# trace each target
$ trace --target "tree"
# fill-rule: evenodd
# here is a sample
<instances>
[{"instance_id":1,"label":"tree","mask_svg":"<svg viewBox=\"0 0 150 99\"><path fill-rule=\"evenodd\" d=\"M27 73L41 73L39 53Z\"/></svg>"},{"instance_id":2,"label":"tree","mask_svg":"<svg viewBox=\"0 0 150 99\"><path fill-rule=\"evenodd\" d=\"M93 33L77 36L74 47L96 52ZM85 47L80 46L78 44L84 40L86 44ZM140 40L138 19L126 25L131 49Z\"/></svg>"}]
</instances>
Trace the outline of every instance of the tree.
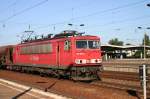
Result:
<instances>
[{"instance_id":1,"label":"tree","mask_svg":"<svg viewBox=\"0 0 150 99\"><path fill-rule=\"evenodd\" d=\"M150 46L150 40L148 35L146 34L145 33L142 44L144 45L144 37L145 39L145 45L146 45Z\"/></svg>"},{"instance_id":2,"label":"tree","mask_svg":"<svg viewBox=\"0 0 150 99\"><path fill-rule=\"evenodd\" d=\"M109 40L109 42L108 43L112 45L116 45L121 46L123 45L123 41L119 41L118 38L116 38Z\"/></svg>"}]
</instances>

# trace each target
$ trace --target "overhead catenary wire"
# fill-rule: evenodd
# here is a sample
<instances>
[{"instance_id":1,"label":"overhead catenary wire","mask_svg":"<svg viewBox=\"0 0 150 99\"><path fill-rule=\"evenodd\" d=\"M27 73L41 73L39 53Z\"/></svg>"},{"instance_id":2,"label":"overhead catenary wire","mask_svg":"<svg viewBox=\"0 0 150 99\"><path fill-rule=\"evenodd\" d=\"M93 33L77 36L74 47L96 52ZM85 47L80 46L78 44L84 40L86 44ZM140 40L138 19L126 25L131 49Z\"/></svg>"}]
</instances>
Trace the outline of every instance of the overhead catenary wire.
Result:
<instances>
[{"instance_id":1,"label":"overhead catenary wire","mask_svg":"<svg viewBox=\"0 0 150 99\"><path fill-rule=\"evenodd\" d=\"M121 9L126 8L137 5L143 3L147 1L150 1L148 0L142 0L140 1L131 3L123 5L121 5L117 7L112 8L100 11L99 11L92 13L89 14L84 16L75 17L73 20L84 18L89 17L96 15L103 14L103 13L112 12L112 11Z\"/></svg>"},{"instance_id":2,"label":"overhead catenary wire","mask_svg":"<svg viewBox=\"0 0 150 99\"><path fill-rule=\"evenodd\" d=\"M143 3L147 1L150 1L148 0L141 0L136 2L125 4L126 5L121 5L117 7L112 8L100 11L95 12L87 15L77 17L73 17L71 20L73 20L73 21L81 19L88 17L95 16L93 15L98 15L110 12L121 9L130 7ZM66 20L66 21L59 22L46 25L45 26L37 27L37 29L48 28L50 26L62 24L64 24L70 21L70 20Z\"/></svg>"},{"instance_id":3,"label":"overhead catenary wire","mask_svg":"<svg viewBox=\"0 0 150 99\"><path fill-rule=\"evenodd\" d=\"M10 4L6 7L5 8L0 10L0 13L5 12L7 12L5 11L12 7L16 5L18 1L19 0L15 0L14 2Z\"/></svg>"},{"instance_id":4,"label":"overhead catenary wire","mask_svg":"<svg viewBox=\"0 0 150 99\"><path fill-rule=\"evenodd\" d=\"M114 21L106 23L100 25L96 24L88 27L84 29L95 28L99 27L102 26L100 27L105 26L112 25L120 23L129 22L130 22L143 19L150 18L150 15L145 15L141 16L132 18L122 19L123 20Z\"/></svg>"},{"instance_id":5,"label":"overhead catenary wire","mask_svg":"<svg viewBox=\"0 0 150 99\"><path fill-rule=\"evenodd\" d=\"M12 4L8 5L8 9L9 8L13 6L16 5L19 0L15 0Z\"/></svg>"},{"instance_id":6,"label":"overhead catenary wire","mask_svg":"<svg viewBox=\"0 0 150 99\"><path fill-rule=\"evenodd\" d=\"M92 15L96 15L99 14L97 15L102 14L108 12L110 12L121 9L134 6L138 4L144 3L145 2L149 0L142 0L140 1L131 3L123 5L121 5L117 7L112 8L101 11L95 12L84 16L78 17L73 18L73 20L76 20L81 19L87 17L94 16ZM65 21L59 22L46 25L41 26L34 29L38 29L49 28L51 26L57 26L55 25L65 24L71 20L67 20ZM12 18L25 12L29 10L33 7L34 8L32 5L31 7L30 7L19 12L14 14L14 15L11 16L4 20L3 21L3 23L5 20L5 22ZM39 5L39 4L43 2L46 3L44 2L48 0L45 0L37 4ZM33 5L36 6L37 6L37 5ZM2 22L2 20L0 21L1 22Z\"/></svg>"},{"instance_id":7,"label":"overhead catenary wire","mask_svg":"<svg viewBox=\"0 0 150 99\"><path fill-rule=\"evenodd\" d=\"M106 26L113 25L120 23L130 22L138 20L146 19L150 18L150 15L144 15L142 16L131 18L124 19L116 21L113 21L102 24L99 25L99 24L92 25L88 27L84 28L85 29L92 29ZM148 22L147 24L149 24Z\"/></svg>"},{"instance_id":8,"label":"overhead catenary wire","mask_svg":"<svg viewBox=\"0 0 150 99\"><path fill-rule=\"evenodd\" d=\"M93 3L96 3L96 2L94 2L91 0L89 2L86 2L84 4L78 4L78 5L76 5L76 6L72 7L72 9L79 9L79 8L82 8L85 7L85 6ZM63 21L63 22L58 22L53 24L43 25L43 26L37 27L38 29L45 28L50 26L57 25L57 24L63 24L66 23L66 21ZM26 22L26 23L20 22L20 23L14 23L14 24L22 24L22 25L28 25L29 23ZM18 0L16 0L15 2L9 5L15 5L17 3ZM66 9L63 9L64 11L60 11L61 13L66 11ZM40 25L40 24L32 24L30 23L31 25ZM67 22L68 22L68 21Z\"/></svg>"},{"instance_id":9,"label":"overhead catenary wire","mask_svg":"<svg viewBox=\"0 0 150 99\"><path fill-rule=\"evenodd\" d=\"M79 4L71 7L71 8L76 9L80 9L86 7L87 7L88 4L88 6L97 2L93 2L93 0L89 0L91 1L87 1L82 4ZM63 8L65 9L61 9L59 12L63 13L67 11L68 10L69 11L73 9L69 9Z\"/></svg>"},{"instance_id":10,"label":"overhead catenary wire","mask_svg":"<svg viewBox=\"0 0 150 99\"><path fill-rule=\"evenodd\" d=\"M142 0L140 1L139 1L127 4L123 5L121 5L117 7L112 8L101 11L98 11L84 16L76 17L72 18L72 20L76 20L84 18L89 17L96 15L103 14L107 12L110 12L121 9L134 6L145 2L149 0ZM16 13L15 14L11 16L6 18L6 19L0 21L2 23L3 23L11 19L16 16L21 14L31 9L44 3L49 0L45 0L41 2L32 6L21 11ZM61 24L64 24L70 21L71 20L67 20L65 21L59 22L45 25L35 28L37 29L48 28L48 27ZM27 24L29 24L28 22Z\"/></svg>"},{"instance_id":11,"label":"overhead catenary wire","mask_svg":"<svg viewBox=\"0 0 150 99\"><path fill-rule=\"evenodd\" d=\"M0 20L1 23L4 23L13 18L23 13L28 11L41 5L47 2L49 0L44 0L31 6L20 11L15 13L12 15L6 18L7 19Z\"/></svg>"}]
</instances>

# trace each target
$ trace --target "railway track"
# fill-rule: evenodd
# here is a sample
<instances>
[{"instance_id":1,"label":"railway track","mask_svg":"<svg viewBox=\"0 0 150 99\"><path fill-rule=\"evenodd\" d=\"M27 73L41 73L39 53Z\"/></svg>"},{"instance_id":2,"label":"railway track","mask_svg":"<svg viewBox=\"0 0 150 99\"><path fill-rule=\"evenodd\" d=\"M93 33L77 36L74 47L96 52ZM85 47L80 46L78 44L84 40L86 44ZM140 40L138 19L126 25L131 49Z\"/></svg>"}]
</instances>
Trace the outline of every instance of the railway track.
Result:
<instances>
[{"instance_id":1,"label":"railway track","mask_svg":"<svg viewBox=\"0 0 150 99\"><path fill-rule=\"evenodd\" d=\"M124 90L134 93L142 94L143 91L142 88L138 73L127 72L123 72L109 71L104 71L100 73L99 76L101 77L101 81L96 81L91 83L94 85L102 86L104 87L113 88L121 90ZM150 98L150 81L148 81L147 84L147 93ZM150 78L150 74L149 76L148 80Z\"/></svg>"},{"instance_id":2,"label":"railway track","mask_svg":"<svg viewBox=\"0 0 150 99\"><path fill-rule=\"evenodd\" d=\"M124 72L110 71L104 71L100 73L100 75L102 78L106 78L119 79L131 81L131 80L134 81L139 81L139 77L138 73Z\"/></svg>"},{"instance_id":3,"label":"railway track","mask_svg":"<svg viewBox=\"0 0 150 99\"><path fill-rule=\"evenodd\" d=\"M129 66L122 65L119 63L116 62L115 64L110 64L113 66L105 66L104 71L99 73L99 75L101 79L101 81L95 81L91 83L90 84L91 85L95 87L100 87L104 88L120 90L137 95L137 94L141 96L142 94L142 89L141 84L139 78L139 76L137 72L138 72L138 67L133 66L133 65L132 63L132 67L128 65ZM38 85L42 86L43 90L47 91L51 90L51 87L55 86L56 83L61 81L61 80L59 80L49 85L46 85L48 84L42 81L37 81L38 87L40 86ZM150 95L150 82L148 82L148 95ZM79 83L77 84L82 85L83 85L84 87L85 83ZM117 66L118 64L120 65L118 66ZM89 83L88 85L86 86L89 86ZM149 76L150 78L150 73ZM85 86L84 88L86 89ZM116 63L117 65L115 65ZM43 87L44 85L44 89ZM89 90L88 88L87 90ZM62 81L63 82L63 79Z\"/></svg>"},{"instance_id":4,"label":"railway track","mask_svg":"<svg viewBox=\"0 0 150 99\"><path fill-rule=\"evenodd\" d=\"M113 60L103 61L103 64L102 62L105 71L115 71L119 72L118 71L122 72L126 72L130 73L128 72L134 73L138 73L139 71L139 66L144 65L142 64L146 64L148 67L147 66L149 75L150 73L150 59L144 59L146 60L140 59L119 59L117 60Z\"/></svg>"},{"instance_id":5,"label":"railway track","mask_svg":"<svg viewBox=\"0 0 150 99\"><path fill-rule=\"evenodd\" d=\"M149 59L141 60L143 59L118 59L120 60L115 60L103 61L104 72L100 73L100 76L102 80L105 84L103 85L108 86L112 85L113 88L118 87L120 88L118 89L124 89L126 90L131 89L137 91L141 93L142 91L141 83L139 77L139 66L144 65L142 64L146 64L148 67L148 83L147 81L148 93L150 90L150 63ZM113 85L114 84L114 86Z\"/></svg>"},{"instance_id":6,"label":"railway track","mask_svg":"<svg viewBox=\"0 0 150 99\"><path fill-rule=\"evenodd\" d=\"M53 78L45 77L41 77L36 75L21 73L10 71L6 71L0 70L0 78L2 78L10 80L17 82L19 82L29 86L39 88L45 91L52 92L76 99L80 98L81 99L114 99L114 97L120 99L137 99L138 95L136 96L129 94L127 91L123 90L119 90L112 87L101 86L100 83L102 84L104 82L96 82L99 84L92 84L80 82L75 82L68 80L61 79L63 80Z\"/></svg>"}]
</instances>

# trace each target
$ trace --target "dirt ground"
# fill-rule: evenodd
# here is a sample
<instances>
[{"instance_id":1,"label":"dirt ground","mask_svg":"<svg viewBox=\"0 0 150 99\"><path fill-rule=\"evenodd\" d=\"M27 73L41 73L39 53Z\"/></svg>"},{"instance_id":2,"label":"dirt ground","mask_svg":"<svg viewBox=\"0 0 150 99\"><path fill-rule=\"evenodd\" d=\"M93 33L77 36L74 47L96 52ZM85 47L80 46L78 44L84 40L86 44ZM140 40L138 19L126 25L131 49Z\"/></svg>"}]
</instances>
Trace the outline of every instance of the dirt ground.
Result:
<instances>
[{"instance_id":1,"label":"dirt ground","mask_svg":"<svg viewBox=\"0 0 150 99\"><path fill-rule=\"evenodd\" d=\"M59 94L76 99L142 99L140 95L139 97L134 91L120 90L112 88L109 88L92 85L88 83L75 82L67 80L62 80L54 78L46 77L41 77L37 75L26 74L24 73L14 72L10 71L0 70L0 78L1 78L17 82L23 84L33 87L41 89L47 91Z\"/></svg>"}]
</instances>

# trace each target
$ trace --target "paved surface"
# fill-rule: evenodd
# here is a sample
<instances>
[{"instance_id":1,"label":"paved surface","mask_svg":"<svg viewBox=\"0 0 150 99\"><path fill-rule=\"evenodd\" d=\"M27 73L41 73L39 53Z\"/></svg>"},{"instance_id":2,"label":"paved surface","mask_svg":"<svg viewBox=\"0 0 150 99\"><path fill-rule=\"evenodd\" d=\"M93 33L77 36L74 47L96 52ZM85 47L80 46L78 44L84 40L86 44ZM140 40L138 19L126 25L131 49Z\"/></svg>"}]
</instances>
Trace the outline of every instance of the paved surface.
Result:
<instances>
[{"instance_id":1,"label":"paved surface","mask_svg":"<svg viewBox=\"0 0 150 99\"><path fill-rule=\"evenodd\" d=\"M34 93L30 91L31 89L30 87L28 90L17 88L16 87L7 85L0 83L0 99L53 99L51 98L50 97L35 93Z\"/></svg>"},{"instance_id":2,"label":"paved surface","mask_svg":"<svg viewBox=\"0 0 150 99\"><path fill-rule=\"evenodd\" d=\"M18 83L3 79L0 78L0 99L71 99L63 96L60 96L60 95L48 92L45 92L42 90L34 88L24 85Z\"/></svg>"}]
</instances>

